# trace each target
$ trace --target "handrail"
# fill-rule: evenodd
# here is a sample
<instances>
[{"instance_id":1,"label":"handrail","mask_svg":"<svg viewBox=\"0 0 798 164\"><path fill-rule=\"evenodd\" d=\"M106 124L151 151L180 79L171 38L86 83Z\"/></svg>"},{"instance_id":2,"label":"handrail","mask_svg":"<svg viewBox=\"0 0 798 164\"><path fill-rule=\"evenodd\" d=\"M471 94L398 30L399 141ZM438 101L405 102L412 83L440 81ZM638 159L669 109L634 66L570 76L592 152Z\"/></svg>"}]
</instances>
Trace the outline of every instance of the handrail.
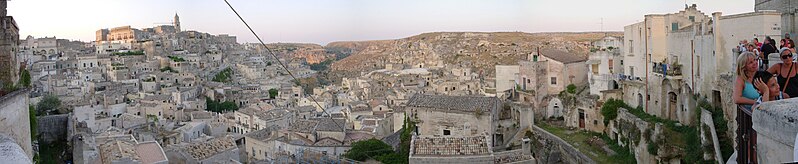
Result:
<instances>
[{"instance_id":1,"label":"handrail","mask_svg":"<svg viewBox=\"0 0 798 164\"><path fill-rule=\"evenodd\" d=\"M737 105L737 124L738 122L737 137L736 135L738 145L737 150L737 163L750 163L754 164L758 163L757 159L756 142L756 132L752 126L752 109L748 109L743 105Z\"/></svg>"}]
</instances>

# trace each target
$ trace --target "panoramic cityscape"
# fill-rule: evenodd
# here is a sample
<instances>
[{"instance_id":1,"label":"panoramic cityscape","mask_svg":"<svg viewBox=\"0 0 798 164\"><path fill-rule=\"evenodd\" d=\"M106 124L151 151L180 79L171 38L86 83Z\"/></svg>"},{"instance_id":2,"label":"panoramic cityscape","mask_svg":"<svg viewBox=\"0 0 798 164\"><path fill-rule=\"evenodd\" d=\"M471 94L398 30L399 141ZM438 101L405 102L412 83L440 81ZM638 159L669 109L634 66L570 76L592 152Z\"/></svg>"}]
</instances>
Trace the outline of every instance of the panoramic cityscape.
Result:
<instances>
[{"instance_id":1,"label":"panoramic cityscape","mask_svg":"<svg viewBox=\"0 0 798 164\"><path fill-rule=\"evenodd\" d=\"M798 36L798 0L762 0L645 2L621 0L580 2L524 1L334 1L255 1L233 0L203 1L123 1L49 2L0 0L0 163L94 164L323 163L449 164L477 163L516 164L557 163L798 163L798 98L798 64L798 54L791 36ZM574 4L572 9L550 7Z\"/></svg>"}]
</instances>

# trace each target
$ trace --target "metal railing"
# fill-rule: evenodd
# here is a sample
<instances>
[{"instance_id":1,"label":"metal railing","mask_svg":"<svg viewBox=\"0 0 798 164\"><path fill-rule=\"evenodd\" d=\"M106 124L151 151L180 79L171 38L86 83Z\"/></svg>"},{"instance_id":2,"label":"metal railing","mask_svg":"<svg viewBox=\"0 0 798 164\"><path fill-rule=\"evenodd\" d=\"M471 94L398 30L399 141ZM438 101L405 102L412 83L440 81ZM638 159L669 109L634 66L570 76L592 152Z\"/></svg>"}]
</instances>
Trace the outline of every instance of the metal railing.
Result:
<instances>
[{"instance_id":1,"label":"metal railing","mask_svg":"<svg viewBox=\"0 0 798 164\"><path fill-rule=\"evenodd\" d=\"M746 164L750 163L755 164L757 163L756 138L757 135L755 131L752 126L752 109L750 109L750 106L741 105L737 105L737 122L738 126L736 140L737 138L737 162L742 164Z\"/></svg>"},{"instance_id":2,"label":"metal railing","mask_svg":"<svg viewBox=\"0 0 798 164\"><path fill-rule=\"evenodd\" d=\"M672 65L667 65L664 63L654 63L653 70L653 72L660 74L664 74L668 76L681 76L682 74L681 69L682 65L678 64Z\"/></svg>"}]
</instances>

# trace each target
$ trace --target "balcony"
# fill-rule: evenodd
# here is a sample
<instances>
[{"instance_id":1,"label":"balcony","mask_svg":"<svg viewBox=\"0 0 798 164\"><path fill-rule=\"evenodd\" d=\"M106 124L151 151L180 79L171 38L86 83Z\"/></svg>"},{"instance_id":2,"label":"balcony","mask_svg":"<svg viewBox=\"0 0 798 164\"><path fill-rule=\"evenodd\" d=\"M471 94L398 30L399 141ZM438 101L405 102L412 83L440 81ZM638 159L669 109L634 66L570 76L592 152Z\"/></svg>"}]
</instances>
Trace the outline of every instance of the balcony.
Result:
<instances>
[{"instance_id":1,"label":"balcony","mask_svg":"<svg viewBox=\"0 0 798 164\"><path fill-rule=\"evenodd\" d=\"M652 63L654 64L653 68L653 72L657 74L662 75L668 76L671 78L681 78L682 74L681 69L682 71L682 65L678 64L674 64L656 63Z\"/></svg>"}]
</instances>

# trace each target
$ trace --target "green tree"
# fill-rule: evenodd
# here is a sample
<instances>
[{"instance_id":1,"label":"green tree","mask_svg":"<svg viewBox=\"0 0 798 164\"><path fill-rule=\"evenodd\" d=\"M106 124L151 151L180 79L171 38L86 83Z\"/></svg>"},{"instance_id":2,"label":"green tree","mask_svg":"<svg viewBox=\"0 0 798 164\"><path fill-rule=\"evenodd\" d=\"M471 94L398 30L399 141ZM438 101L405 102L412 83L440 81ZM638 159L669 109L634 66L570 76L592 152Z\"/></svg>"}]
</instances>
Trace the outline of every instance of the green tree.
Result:
<instances>
[{"instance_id":1,"label":"green tree","mask_svg":"<svg viewBox=\"0 0 798 164\"><path fill-rule=\"evenodd\" d=\"M394 153L393 148L389 145L377 139L369 139L369 140L354 142L356 143L352 143L352 148L344 154L345 157L351 159L360 161L364 161L370 158L375 159L379 156Z\"/></svg>"},{"instance_id":2,"label":"green tree","mask_svg":"<svg viewBox=\"0 0 798 164\"><path fill-rule=\"evenodd\" d=\"M270 89L269 88L269 92L268 90L270 98L273 99L277 97L279 93L279 91L277 89L274 88Z\"/></svg>"},{"instance_id":3,"label":"green tree","mask_svg":"<svg viewBox=\"0 0 798 164\"><path fill-rule=\"evenodd\" d=\"M569 93L574 94L576 93L576 88L577 88L574 84L570 84L566 87L566 91Z\"/></svg>"},{"instance_id":4,"label":"green tree","mask_svg":"<svg viewBox=\"0 0 798 164\"><path fill-rule=\"evenodd\" d=\"M19 84L23 87L29 87L31 83L31 76L28 70L22 70L20 74L20 79Z\"/></svg>"},{"instance_id":5,"label":"green tree","mask_svg":"<svg viewBox=\"0 0 798 164\"><path fill-rule=\"evenodd\" d=\"M36 138L37 130L37 112L33 105L29 105L29 118L30 126L31 138L35 140L37 137Z\"/></svg>"},{"instance_id":6,"label":"green tree","mask_svg":"<svg viewBox=\"0 0 798 164\"><path fill-rule=\"evenodd\" d=\"M610 98L612 99L607 100L601 107L601 113L604 117L604 123L607 124L609 123L609 120L613 120L613 119L617 118L618 108L623 107L629 107L622 100L614 99Z\"/></svg>"},{"instance_id":7,"label":"green tree","mask_svg":"<svg viewBox=\"0 0 798 164\"><path fill-rule=\"evenodd\" d=\"M55 95L49 94L44 96L40 102L38 102L36 107L37 109L37 113L41 113L42 115L46 115L51 111L52 111L56 110L62 106L61 100Z\"/></svg>"},{"instance_id":8,"label":"green tree","mask_svg":"<svg viewBox=\"0 0 798 164\"><path fill-rule=\"evenodd\" d=\"M221 107L220 110L223 111L234 111L238 109L238 107L234 102L226 101L220 104Z\"/></svg>"}]
</instances>

